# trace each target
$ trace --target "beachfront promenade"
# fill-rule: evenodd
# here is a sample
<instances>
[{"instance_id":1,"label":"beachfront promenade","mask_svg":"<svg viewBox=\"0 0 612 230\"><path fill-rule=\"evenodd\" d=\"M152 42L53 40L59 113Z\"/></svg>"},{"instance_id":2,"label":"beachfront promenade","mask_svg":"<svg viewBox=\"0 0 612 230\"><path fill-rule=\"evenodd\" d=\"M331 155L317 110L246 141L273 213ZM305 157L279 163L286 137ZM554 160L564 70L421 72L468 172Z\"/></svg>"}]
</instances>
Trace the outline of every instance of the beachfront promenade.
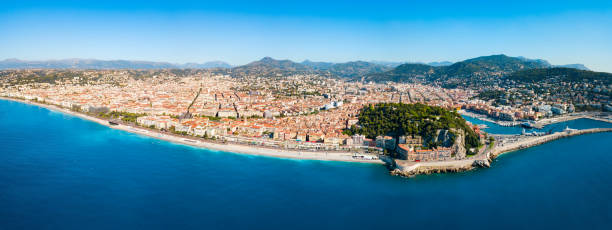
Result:
<instances>
[{"instance_id":1,"label":"beachfront promenade","mask_svg":"<svg viewBox=\"0 0 612 230\"><path fill-rule=\"evenodd\" d=\"M365 163L384 164L380 159L366 159L358 157L353 152L333 151L305 151L275 148L269 148L262 146L258 146L244 145L236 143L220 143L208 141L200 138L195 138L188 136L180 136L161 132L124 124L110 125L108 121L106 120L73 111L53 105L39 103L20 99L0 97L1 99L33 105L46 108L50 110L55 111L74 116L87 120L115 129L150 137L175 143L213 150L242 154L264 156L280 158L307 160L333 161L356 162Z\"/></svg>"},{"instance_id":2,"label":"beachfront promenade","mask_svg":"<svg viewBox=\"0 0 612 230\"><path fill-rule=\"evenodd\" d=\"M393 159L385 157L380 160L376 159L365 159L355 158L355 154L350 152L314 151L299 151L252 146L229 143L218 143L153 131L138 127L123 124L111 125L105 120L51 105L9 98L2 98L8 100L31 104L85 119L108 127L172 142L197 147L228 152L284 158L331 161L339 161L373 163L389 163L394 169L391 173L397 175L410 176L420 174L443 172L456 172L469 170L475 167L489 167L491 160L503 153L526 148L562 138L590 133L607 132L612 132L612 128L597 128L578 130L567 130L542 136L508 135L494 135L495 141L493 148L485 147L477 154L468 158L459 160L418 162ZM581 118L587 118L611 122L603 118L599 119L590 116L582 115L564 119L549 121L553 123Z\"/></svg>"}]
</instances>

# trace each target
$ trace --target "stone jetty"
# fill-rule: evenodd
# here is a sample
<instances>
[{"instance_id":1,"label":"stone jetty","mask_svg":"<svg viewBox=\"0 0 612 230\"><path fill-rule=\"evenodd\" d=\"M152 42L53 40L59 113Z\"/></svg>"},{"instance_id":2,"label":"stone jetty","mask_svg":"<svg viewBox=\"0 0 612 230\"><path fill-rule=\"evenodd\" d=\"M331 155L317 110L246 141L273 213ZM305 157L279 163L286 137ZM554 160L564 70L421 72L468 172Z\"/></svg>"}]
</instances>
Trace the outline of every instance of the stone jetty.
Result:
<instances>
[{"instance_id":1,"label":"stone jetty","mask_svg":"<svg viewBox=\"0 0 612 230\"><path fill-rule=\"evenodd\" d=\"M483 153L476 155L467 159L446 161L418 162L411 162L403 160L391 159L386 159L390 169L390 174L394 175L410 177L420 174L442 173L453 172L459 172L471 170L478 167L490 167L490 163L498 156L505 153L517 150L531 147L559 139L574 136L593 133L608 132L612 132L612 128L591 128L593 129L571 130L567 130L543 136L527 136L505 135L499 135L495 138L497 143L493 148L485 150ZM513 137L512 142L506 143L498 143L503 136Z\"/></svg>"}]
</instances>

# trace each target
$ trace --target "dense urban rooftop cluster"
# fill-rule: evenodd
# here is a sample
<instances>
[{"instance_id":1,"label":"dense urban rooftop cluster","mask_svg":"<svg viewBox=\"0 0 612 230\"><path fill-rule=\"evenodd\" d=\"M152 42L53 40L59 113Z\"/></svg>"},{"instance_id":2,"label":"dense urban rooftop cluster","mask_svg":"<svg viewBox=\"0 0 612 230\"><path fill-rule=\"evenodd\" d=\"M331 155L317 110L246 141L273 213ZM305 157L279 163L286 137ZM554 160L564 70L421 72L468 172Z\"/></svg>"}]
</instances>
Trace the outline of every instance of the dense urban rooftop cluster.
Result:
<instances>
[{"instance_id":1,"label":"dense urban rooftop cluster","mask_svg":"<svg viewBox=\"0 0 612 230\"><path fill-rule=\"evenodd\" d=\"M503 80L483 88L443 88L433 84L381 81L376 82L334 77L314 72L266 75L258 74L235 76L232 69L170 69L148 70L76 70L31 69L0 71L0 96L26 99L59 106L92 115L170 132L219 140L288 148L340 150L367 149L371 148L384 149L384 136L374 140L358 135L348 136L346 130L357 124L359 111L366 105L389 102L418 103L442 107L451 110L462 108L504 120L534 120L580 110L591 109L610 110L610 86L599 82L555 82L554 77L542 83Z\"/></svg>"},{"instance_id":2,"label":"dense urban rooftop cluster","mask_svg":"<svg viewBox=\"0 0 612 230\"><path fill-rule=\"evenodd\" d=\"M352 137L342 134L343 130L358 122L356 116L364 105L384 102L425 103L454 109L466 103L475 92L456 89L444 89L421 85L396 83L384 84L349 82L341 79L325 78L315 75L296 75L272 78L260 77L247 77L239 79L207 71L176 73L164 70L148 71L113 70L23 70L19 71L4 71L3 85L0 95L38 101L96 115L113 111L121 115L136 114L136 123L142 126L173 131L178 133L237 141L257 141L276 146L303 144L336 149L352 147ZM23 80L29 76L37 74L43 76L53 76L53 82ZM192 102L189 112L192 116L180 119ZM193 101L200 88L202 93Z\"/></svg>"}]
</instances>

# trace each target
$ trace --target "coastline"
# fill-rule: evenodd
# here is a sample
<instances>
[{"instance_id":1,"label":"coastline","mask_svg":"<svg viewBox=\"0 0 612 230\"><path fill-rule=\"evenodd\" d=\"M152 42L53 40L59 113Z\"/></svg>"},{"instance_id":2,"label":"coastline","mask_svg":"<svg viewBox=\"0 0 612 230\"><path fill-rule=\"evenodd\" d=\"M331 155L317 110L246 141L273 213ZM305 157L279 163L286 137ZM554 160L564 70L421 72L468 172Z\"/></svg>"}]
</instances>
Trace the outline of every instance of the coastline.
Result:
<instances>
[{"instance_id":1,"label":"coastline","mask_svg":"<svg viewBox=\"0 0 612 230\"><path fill-rule=\"evenodd\" d=\"M542 136L536 136L520 137L520 140L504 145L497 144L492 148L488 148L483 152L467 159L450 161L430 162L411 162L400 160L394 160L390 163L393 167L390 173L394 175L410 177L422 174L457 172L462 172L471 170L478 167L482 168L486 168L490 167L490 163L496 158L501 155L543 144L549 142L568 137L594 133L608 132L612 132L612 128L590 128L592 129L574 130L557 132L550 135ZM494 135L496 138L496 143L502 137L515 137L515 135Z\"/></svg>"},{"instance_id":2,"label":"coastline","mask_svg":"<svg viewBox=\"0 0 612 230\"><path fill-rule=\"evenodd\" d=\"M511 143L504 145L499 146L497 145L488 153L492 159L500 155L518 150L527 148L543 144L549 142L557 140L563 138L581 135L595 133L608 132L612 132L612 128L591 128L589 129L573 130L553 133L553 134L543 136L527 137L521 137L521 140ZM497 135L500 136L505 136L503 135Z\"/></svg>"},{"instance_id":3,"label":"coastline","mask_svg":"<svg viewBox=\"0 0 612 230\"><path fill-rule=\"evenodd\" d=\"M335 152L319 151L315 152L286 150L282 149L276 149L242 145L232 143L222 144L210 142L203 140L197 140L187 137L180 137L122 124L114 125L110 125L107 120L102 119L76 112L53 105L43 104L31 101L13 98L0 97L0 100L6 100L40 107L73 116L99 124L110 128L124 131L149 137L174 143L211 150L221 151L231 153L260 156L274 157L279 158L305 160L332 161L351 162L377 164L385 164L381 159L374 160L356 159L353 158L353 153L349 152Z\"/></svg>"},{"instance_id":4,"label":"coastline","mask_svg":"<svg viewBox=\"0 0 612 230\"><path fill-rule=\"evenodd\" d=\"M191 137L182 137L122 124L112 125L106 120L87 115L56 106L21 99L0 97L0 100L4 100L36 106L91 121L110 128L124 131L178 144L211 150L240 154L302 160L334 161L379 164L388 164L391 175L405 176L410 177L421 174L459 172L468 171L478 167L490 167L490 163L497 157L503 154L526 148L532 147L562 138L590 133L603 132L612 132L612 128L599 128L558 132L550 135L533 137L522 137L518 141L504 145L499 144L501 138L515 135L496 135L496 145L492 148L488 148L482 152L466 159L446 161L412 162L384 157L375 160L355 159L352 152L300 151L242 145L233 143L219 144ZM594 118L587 115L575 115L545 121L549 124L582 118ZM599 120L607 121L602 119L594 119Z\"/></svg>"}]
</instances>

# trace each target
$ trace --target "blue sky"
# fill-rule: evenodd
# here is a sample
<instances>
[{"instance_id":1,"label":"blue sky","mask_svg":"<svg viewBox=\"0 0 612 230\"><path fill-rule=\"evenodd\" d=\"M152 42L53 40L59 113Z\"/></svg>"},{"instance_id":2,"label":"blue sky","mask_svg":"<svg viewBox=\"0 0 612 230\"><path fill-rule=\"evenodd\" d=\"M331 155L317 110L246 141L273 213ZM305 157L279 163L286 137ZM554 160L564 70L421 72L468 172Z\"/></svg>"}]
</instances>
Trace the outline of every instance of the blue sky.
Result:
<instances>
[{"instance_id":1,"label":"blue sky","mask_svg":"<svg viewBox=\"0 0 612 230\"><path fill-rule=\"evenodd\" d=\"M222 60L234 65L243 64L267 56L281 59L343 62L355 60L377 60L411 62L456 61L479 56L503 53L512 56L546 59L555 64L583 63L593 70L612 72L612 1L528 1L518 0L507 3L491 1L304 1L297 2L281 1L135 1L14 1L10 0L0 3L0 59L11 58L34 60L73 58L117 59L163 61L182 63Z\"/></svg>"}]
</instances>

